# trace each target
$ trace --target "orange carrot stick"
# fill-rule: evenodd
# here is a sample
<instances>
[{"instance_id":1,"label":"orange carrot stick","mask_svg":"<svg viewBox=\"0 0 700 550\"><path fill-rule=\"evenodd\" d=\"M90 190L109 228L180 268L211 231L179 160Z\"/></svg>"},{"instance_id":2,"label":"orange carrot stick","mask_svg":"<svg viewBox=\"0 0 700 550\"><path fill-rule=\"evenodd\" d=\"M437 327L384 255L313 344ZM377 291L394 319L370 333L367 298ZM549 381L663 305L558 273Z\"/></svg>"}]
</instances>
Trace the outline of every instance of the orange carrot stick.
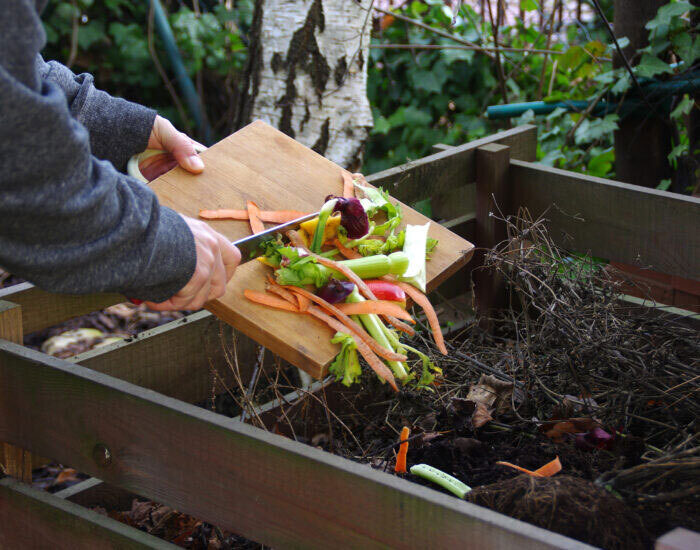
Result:
<instances>
[{"instance_id":1,"label":"orange carrot stick","mask_svg":"<svg viewBox=\"0 0 700 550\"><path fill-rule=\"evenodd\" d=\"M298 302L295 295L287 290L278 285L269 274L267 277L268 280L267 287L268 292L272 292L277 295L284 299L288 302L296 306Z\"/></svg>"},{"instance_id":2,"label":"orange carrot stick","mask_svg":"<svg viewBox=\"0 0 700 550\"><path fill-rule=\"evenodd\" d=\"M404 426L401 431L399 441L400 439L400 445L396 460L395 469L394 469L396 473L407 473L407 462L408 440L410 433L410 427Z\"/></svg>"},{"instance_id":3,"label":"orange carrot stick","mask_svg":"<svg viewBox=\"0 0 700 550\"><path fill-rule=\"evenodd\" d=\"M359 325L334 305L329 303L322 298L302 288L293 286L281 286L295 293L300 294L319 305L325 311L333 315L346 326L346 330L349 330L360 339L366 343L376 354L388 360L395 361L405 361L408 357L396 353L382 346L375 340Z\"/></svg>"},{"instance_id":4,"label":"orange carrot stick","mask_svg":"<svg viewBox=\"0 0 700 550\"><path fill-rule=\"evenodd\" d=\"M228 219L243 220L247 221L249 218L247 210L229 209L219 209L215 210L199 210L199 217L206 219Z\"/></svg>"},{"instance_id":5,"label":"orange carrot stick","mask_svg":"<svg viewBox=\"0 0 700 550\"><path fill-rule=\"evenodd\" d=\"M550 477L562 470L562 466L558 456L554 460L546 464L535 471L535 474L541 477Z\"/></svg>"},{"instance_id":6,"label":"orange carrot stick","mask_svg":"<svg viewBox=\"0 0 700 550\"><path fill-rule=\"evenodd\" d=\"M352 337L355 342L360 353L377 375L382 379L388 382L395 391L399 391L392 372L374 353L365 342L354 336ZM307 312L327 324L332 329L338 332L347 332L347 328L340 321L324 312L321 308L311 305Z\"/></svg>"},{"instance_id":7,"label":"orange carrot stick","mask_svg":"<svg viewBox=\"0 0 700 550\"><path fill-rule=\"evenodd\" d=\"M340 303L335 306L347 315L363 315L367 314L388 315L400 318L412 323L416 323L409 313L393 302L381 300L374 301L368 300L363 302L351 303Z\"/></svg>"},{"instance_id":8,"label":"orange carrot stick","mask_svg":"<svg viewBox=\"0 0 700 550\"><path fill-rule=\"evenodd\" d=\"M562 467L561 462L557 456L554 460L546 464L537 470L533 471L524 468L508 462L502 461L495 462L497 464L509 467L535 477L550 477L561 471Z\"/></svg>"},{"instance_id":9,"label":"orange carrot stick","mask_svg":"<svg viewBox=\"0 0 700 550\"><path fill-rule=\"evenodd\" d=\"M337 248L341 255L348 259L357 259L363 257L360 253L353 249L345 247L337 238L333 241L333 245Z\"/></svg>"},{"instance_id":10,"label":"orange carrot stick","mask_svg":"<svg viewBox=\"0 0 700 550\"><path fill-rule=\"evenodd\" d=\"M414 302L423 308L432 331L433 337L438 348L443 355L447 355L448 354L440 328L438 318L432 305L425 294L411 285L403 282L399 282L397 283Z\"/></svg>"},{"instance_id":11,"label":"orange carrot stick","mask_svg":"<svg viewBox=\"0 0 700 550\"><path fill-rule=\"evenodd\" d=\"M260 212L259 208L255 203L251 201L247 201L247 206L249 218L249 221L253 234L257 234L265 231L265 227L262 221L259 216Z\"/></svg>"},{"instance_id":12,"label":"orange carrot stick","mask_svg":"<svg viewBox=\"0 0 700 550\"><path fill-rule=\"evenodd\" d=\"M343 180L343 198L351 198L355 197L354 188L354 184L353 179L350 173L344 170L341 170L341 176Z\"/></svg>"},{"instance_id":13,"label":"orange carrot stick","mask_svg":"<svg viewBox=\"0 0 700 550\"><path fill-rule=\"evenodd\" d=\"M249 220L248 210L230 209L218 209L216 210L199 210L199 217L206 219L229 219L245 221ZM259 217L263 222L272 223L284 223L295 220L307 215L307 213L293 210L285 211L261 211L259 213Z\"/></svg>"},{"instance_id":14,"label":"orange carrot stick","mask_svg":"<svg viewBox=\"0 0 700 550\"><path fill-rule=\"evenodd\" d=\"M249 289L245 289L244 292L244 296L249 300L256 303L270 307L297 313L299 312L298 307L277 296L271 295L267 293L257 291Z\"/></svg>"}]
</instances>

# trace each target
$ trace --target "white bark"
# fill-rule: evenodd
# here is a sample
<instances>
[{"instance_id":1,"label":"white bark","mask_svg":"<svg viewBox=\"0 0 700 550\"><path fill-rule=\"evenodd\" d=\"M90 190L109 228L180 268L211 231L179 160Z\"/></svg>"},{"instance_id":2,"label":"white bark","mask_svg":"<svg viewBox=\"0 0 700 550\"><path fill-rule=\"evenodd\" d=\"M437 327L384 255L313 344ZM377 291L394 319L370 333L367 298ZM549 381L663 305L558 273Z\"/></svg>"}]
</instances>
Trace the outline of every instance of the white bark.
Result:
<instances>
[{"instance_id":1,"label":"white bark","mask_svg":"<svg viewBox=\"0 0 700 550\"><path fill-rule=\"evenodd\" d=\"M252 119L261 119L289 134L297 140L344 167L357 168L363 144L366 140L373 121L366 90L371 20L366 14L372 0L264 0L261 30L262 58L258 91L252 107Z\"/></svg>"}]
</instances>

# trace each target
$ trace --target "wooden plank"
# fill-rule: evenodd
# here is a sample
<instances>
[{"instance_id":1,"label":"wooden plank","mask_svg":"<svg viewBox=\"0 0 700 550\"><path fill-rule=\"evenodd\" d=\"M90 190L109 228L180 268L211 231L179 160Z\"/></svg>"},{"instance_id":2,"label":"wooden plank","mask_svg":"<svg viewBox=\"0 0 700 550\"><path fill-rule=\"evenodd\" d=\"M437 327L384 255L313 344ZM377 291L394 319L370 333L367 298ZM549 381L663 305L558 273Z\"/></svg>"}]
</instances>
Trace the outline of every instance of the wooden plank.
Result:
<instances>
[{"instance_id":1,"label":"wooden plank","mask_svg":"<svg viewBox=\"0 0 700 550\"><path fill-rule=\"evenodd\" d=\"M21 283L0 290L0 300L7 300L22 306L24 334L28 334L60 323L69 319L111 306L125 301L124 296L117 294L100 294L78 295L55 294L44 291L29 283Z\"/></svg>"},{"instance_id":2,"label":"wooden plank","mask_svg":"<svg viewBox=\"0 0 700 550\"><path fill-rule=\"evenodd\" d=\"M112 519L50 494L27 486L9 478L0 480L0 548L12 549L23 548L35 549L48 548L54 550L149 549L176 549L176 546Z\"/></svg>"},{"instance_id":3,"label":"wooden plank","mask_svg":"<svg viewBox=\"0 0 700 550\"><path fill-rule=\"evenodd\" d=\"M657 550L697 550L700 546L700 533L683 528L676 528L662 536L656 541L654 549Z\"/></svg>"},{"instance_id":4,"label":"wooden plank","mask_svg":"<svg viewBox=\"0 0 700 550\"><path fill-rule=\"evenodd\" d=\"M6 474L27 483L32 483L32 454L19 447L6 443L2 443L2 447L0 455L0 466ZM21 344L23 339L22 324L22 311L20 306L16 304L0 300L0 339L4 339L9 341Z\"/></svg>"},{"instance_id":5,"label":"wooden plank","mask_svg":"<svg viewBox=\"0 0 700 550\"><path fill-rule=\"evenodd\" d=\"M256 121L201 153L207 168L201 175L193 175L177 167L150 184L162 203L185 215L196 217L200 209L243 208L248 200L253 200L264 210L290 209L311 212L320 208L327 194L342 194L341 168L265 123ZM264 290L269 269L258 262L248 262L238 268L223 297L208 303L207 308L220 318L263 345L274 353L317 378L322 378L340 348L330 342L333 332L323 324L307 316L271 309L249 301L242 295L245 289ZM440 242L426 268L428 284L431 289L468 262L473 245L438 224L432 223L428 234ZM251 230L246 222L231 220L212 220L210 225L232 240L249 235ZM404 223L425 224L431 220L403 204Z\"/></svg>"},{"instance_id":6,"label":"wooden plank","mask_svg":"<svg viewBox=\"0 0 700 550\"><path fill-rule=\"evenodd\" d=\"M494 216L507 216L511 211L509 170L510 148L500 144L489 144L477 149L477 175L476 188L477 192L476 229L480 249L491 249L507 238L506 224ZM478 269L473 274L475 282L475 296L482 324L489 325L489 312L505 306L504 283L499 273ZM477 254L476 266L483 266L484 252Z\"/></svg>"},{"instance_id":7,"label":"wooden plank","mask_svg":"<svg viewBox=\"0 0 700 550\"><path fill-rule=\"evenodd\" d=\"M514 207L523 206L528 208L532 216L536 217L547 211L551 236L560 244L578 252L589 252L594 256L633 265L649 267L660 272L695 280L700 279L700 198L681 195L569 172L527 162L511 160L511 178L513 183Z\"/></svg>"},{"instance_id":8,"label":"wooden plank","mask_svg":"<svg viewBox=\"0 0 700 550\"><path fill-rule=\"evenodd\" d=\"M474 182L476 178L476 168L475 153L478 148L489 143L499 143L511 147L511 158L533 161L536 157L537 133L536 126L524 125L436 153L391 169L380 172L368 177L368 181L374 185L387 189L391 195L406 203L410 203L431 197L435 197L454 188ZM462 212L470 211L466 206Z\"/></svg>"},{"instance_id":9,"label":"wooden plank","mask_svg":"<svg viewBox=\"0 0 700 550\"><path fill-rule=\"evenodd\" d=\"M56 497L67 500L84 507L92 507L101 506L108 510L125 511L131 510L133 499L140 498L133 493L103 482L97 478L88 478L88 479L55 493Z\"/></svg>"},{"instance_id":10,"label":"wooden plank","mask_svg":"<svg viewBox=\"0 0 700 550\"><path fill-rule=\"evenodd\" d=\"M266 432L59 359L49 357L9 342L0 342L0 438L49 455L108 482L273 547L328 548L330 544L346 548L454 548L467 542L480 549L589 548L585 545L435 491ZM99 450L109 448L109 460Z\"/></svg>"},{"instance_id":11,"label":"wooden plank","mask_svg":"<svg viewBox=\"0 0 700 550\"><path fill-rule=\"evenodd\" d=\"M141 333L134 338L84 352L69 359L69 361L172 397L194 403L203 401L211 396L214 383L214 371L229 386L233 382L235 365L228 365L224 348L233 349L232 330L219 322L210 312L202 311ZM240 374L247 384L257 354L257 344L242 334L237 334L236 349Z\"/></svg>"}]
</instances>

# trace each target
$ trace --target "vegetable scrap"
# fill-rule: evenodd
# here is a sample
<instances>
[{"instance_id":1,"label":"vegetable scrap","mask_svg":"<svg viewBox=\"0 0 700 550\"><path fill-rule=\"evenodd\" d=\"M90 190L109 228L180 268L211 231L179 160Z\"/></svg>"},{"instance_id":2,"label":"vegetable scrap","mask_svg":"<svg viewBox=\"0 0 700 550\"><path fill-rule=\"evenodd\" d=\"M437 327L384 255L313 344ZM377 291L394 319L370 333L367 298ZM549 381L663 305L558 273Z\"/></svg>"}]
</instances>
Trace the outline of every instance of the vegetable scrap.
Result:
<instances>
[{"instance_id":1,"label":"vegetable scrap","mask_svg":"<svg viewBox=\"0 0 700 550\"><path fill-rule=\"evenodd\" d=\"M562 466L558 456L555 459L534 471L529 470L508 462L502 461L497 461L496 464L506 466L514 469L534 477L551 477L562 470Z\"/></svg>"},{"instance_id":2,"label":"vegetable scrap","mask_svg":"<svg viewBox=\"0 0 700 550\"><path fill-rule=\"evenodd\" d=\"M359 381L362 374L360 355L380 379L398 391L397 380L416 388L429 389L441 371L427 355L402 342L402 334L415 335L415 320L406 309L408 297L424 309L437 347L447 354L435 311L426 296L426 262L438 242L428 236L430 224L401 226L402 218L401 205L393 201L385 191L371 187L361 175L342 171L343 196L327 196L317 217L301 223L300 227L263 244L263 255L258 259L273 270L268 277L265 291L245 290L244 297L254 303L291 313L313 317L327 325L333 332L331 342L341 347L329 371L347 387ZM245 209L200 210L200 217L207 219L230 219L247 221L254 233L264 231L264 222L283 223L302 217L305 213L294 211L264 211L248 200ZM417 359L409 364L409 355Z\"/></svg>"},{"instance_id":3,"label":"vegetable scrap","mask_svg":"<svg viewBox=\"0 0 700 550\"><path fill-rule=\"evenodd\" d=\"M432 482L451 492L460 498L464 498L466 494L470 492L471 488L456 478L438 469L426 464L418 464L410 468L411 475L412 474Z\"/></svg>"},{"instance_id":4,"label":"vegetable scrap","mask_svg":"<svg viewBox=\"0 0 700 550\"><path fill-rule=\"evenodd\" d=\"M289 210L287 211L258 211L258 217L264 222L281 224L296 220L308 215L308 213L297 211ZM247 221L249 218L248 210L226 209L219 209L217 210L199 210L199 217L206 219L226 219Z\"/></svg>"},{"instance_id":5,"label":"vegetable scrap","mask_svg":"<svg viewBox=\"0 0 700 550\"><path fill-rule=\"evenodd\" d=\"M410 429L408 426L404 426L401 431L399 440L400 444L399 451L397 455L395 467L395 473L407 473L406 463L407 465L408 440L410 433Z\"/></svg>"}]
</instances>

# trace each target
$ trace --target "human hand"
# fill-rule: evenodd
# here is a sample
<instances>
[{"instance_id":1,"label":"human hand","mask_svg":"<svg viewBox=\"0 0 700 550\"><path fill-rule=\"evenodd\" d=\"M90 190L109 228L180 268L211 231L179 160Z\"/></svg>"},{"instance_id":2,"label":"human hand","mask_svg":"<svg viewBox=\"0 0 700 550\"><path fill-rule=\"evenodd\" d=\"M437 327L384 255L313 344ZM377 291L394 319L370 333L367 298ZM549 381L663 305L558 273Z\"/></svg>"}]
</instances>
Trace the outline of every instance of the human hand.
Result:
<instances>
[{"instance_id":1,"label":"human hand","mask_svg":"<svg viewBox=\"0 0 700 550\"><path fill-rule=\"evenodd\" d=\"M147 148L152 149L164 150L171 154L180 166L191 173L201 173L204 168L204 164L202 160L195 152L195 145L202 146L175 128L170 121L158 115L155 120L150 136Z\"/></svg>"},{"instance_id":2,"label":"human hand","mask_svg":"<svg viewBox=\"0 0 700 550\"><path fill-rule=\"evenodd\" d=\"M148 308L157 311L188 310L196 310L202 308L206 302L220 297L224 294L226 285L233 275L236 268L239 264L241 258L239 250L222 235L215 231L204 222L183 216L194 236L196 248L196 268L189 282L176 294L168 300L161 303L145 302Z\"/></svg>"}]
</instances>

